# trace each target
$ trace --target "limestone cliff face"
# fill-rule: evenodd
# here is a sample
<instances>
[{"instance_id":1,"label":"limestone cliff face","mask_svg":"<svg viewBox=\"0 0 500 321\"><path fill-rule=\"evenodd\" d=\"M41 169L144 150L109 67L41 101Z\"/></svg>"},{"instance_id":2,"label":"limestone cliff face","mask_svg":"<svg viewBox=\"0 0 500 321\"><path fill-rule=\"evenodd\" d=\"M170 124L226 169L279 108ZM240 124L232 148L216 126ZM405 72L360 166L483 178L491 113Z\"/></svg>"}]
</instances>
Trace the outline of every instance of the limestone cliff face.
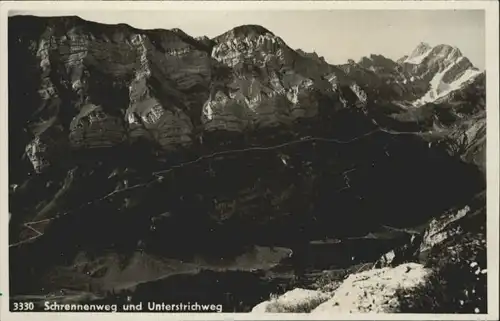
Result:
<instances>
[{"instance_id":1,"label":"limestone cliff face","mask_svg":"<svg viewBox=\"0 0 500 321\"><path fill-rule=\"evenodd\" d=\"M13 51L31 50L35 62L28 70L39 79L38 96L39 105L35 113L25 116L30 125L33 139L29 146L39 146L33 156L42 153L45 138L42 134L54 126L59 126L66 133L70 148L93 148L114 146L140 138L154 141L162 148L168 148L176 145L189 144L192 140L193 123L207 94L199 91L207 91L211 80L211 61L209 49L205 44L200 43L179 31L156 30L143 32L124 25L112 27L90 23L75 17L41 19L20 17L11 19L13 28L18 32L32 26L42 32L28 39L17 37ZM187 99L187 92L194 93ZM38 171L44 167L35 165ZM193 97L199 98L193 102Z\"/></svg>"},{"instance_id":2,"label":"limestone cliff face","mask_svg":"<svg viewBox=\"0 0 500 321\"><path fill-rule=\"evenodd\" d=\"M324 76L332 72L332 66L302 56L287 46L283 40L261 26L241 26L215 38L212 57L225 67L231 69L230 76L213 84L209 98L203 106L204 125L210 129L222 129L232 131L240 131L262 127L269 127L292 124L296 120L302 118L311 118L319 115L319 108L321 97L330 99L333 105L337 103L341 109L363 99L362 89L358 89L356 101L347 102L339 97L338 81L331 74L328 81ZM342 89L356 93L355 88L347 86Z\"/></svg>"},{"instance_id":3,"label":"limestone cliff face","mask_svg":"<svg viewBox=\"0 0 500 321\"><path fill-rule=\"evenodd\" d=\"M39 102L33 113L28 112L23 117L30 125L29 133L32 138L26 145L34 167L38 173L51 164L45 146L53 135L45 133L56 127L66 136L68 146L73 149L110 147L142 140L150 141L160 149L174 150L179 146L190 147L203 132L216 130L241 132L253 129L292 124L296 119L318 117L320 102L328 99L334 108L344 108L356 104L361 108L366 98L361 88L352 83L340 83L342 75L330 66L302 56L291 49L278 37L259 26L241 26L213 39L194 39L179 30L137 30L125 25L106 26L84 21L76 17L49 18L15 17L10 20L13 32L12 52L31 55L32 65L24 68L38 80L31 94ZM39 32L26 38L18 35L30 26Z\"/></svg>"}]
</instances>

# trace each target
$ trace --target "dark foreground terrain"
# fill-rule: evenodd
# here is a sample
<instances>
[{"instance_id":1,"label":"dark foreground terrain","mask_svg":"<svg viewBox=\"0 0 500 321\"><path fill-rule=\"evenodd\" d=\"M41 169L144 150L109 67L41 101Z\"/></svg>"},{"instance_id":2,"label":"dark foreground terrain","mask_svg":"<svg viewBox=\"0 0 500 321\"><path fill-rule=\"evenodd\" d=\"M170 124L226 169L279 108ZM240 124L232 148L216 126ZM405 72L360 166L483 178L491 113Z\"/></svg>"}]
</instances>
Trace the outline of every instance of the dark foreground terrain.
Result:
<instances>
[{"instance_id":1,"label":"dark foreground terrain","mask_svg":"<svg viewBox=\"0 0 500 321\"><path fill-rule=\"evenodd\" d=\"M347 275L369 269L395 266L407 262L418 262L436 271L426 287L401 294L401 311L436 312L486 312L486 276L469 271L471 262L485 265L485 149L486 129L485 106L485 73L478 71L456 47L419 45L411 55L396 62L376 54L342 66L329 65L321 57L288 47L281 38L260 26L241 26L213 39L192 37L179 30L139 30L126 25L103 25L72 17L46 18L19 16L9 18L9 55L10 287L11 300L74 302L191 302L222 304L225 312L249 311L272 294L280 294L294 288L319 289L343 280ZM471 276L464 286L474 286L474 298L453 282ZM436 76L441 78L446 90L431 87ZM410 57L428 54L417 64Z\"/></svg>"}]
</instances>

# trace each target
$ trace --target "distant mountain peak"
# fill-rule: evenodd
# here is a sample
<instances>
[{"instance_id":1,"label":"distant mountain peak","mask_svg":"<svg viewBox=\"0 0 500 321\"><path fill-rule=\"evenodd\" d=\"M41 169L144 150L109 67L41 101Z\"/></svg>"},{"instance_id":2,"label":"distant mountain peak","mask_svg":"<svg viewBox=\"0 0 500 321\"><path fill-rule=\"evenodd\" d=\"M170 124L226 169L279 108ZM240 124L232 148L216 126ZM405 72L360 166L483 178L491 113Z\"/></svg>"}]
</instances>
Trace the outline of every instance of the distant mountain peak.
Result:
<instances>
[{"instance_id":1,"label":"distant mountain peak","mask_svg":"<svg viewBox=\"0 0 500 321\"><path fill-rule=\"evenodd\" d=\"M429 43L425 42L420 42L415 49L416 50L427 50L432 48L432 47Z\"/></svg>"},{"instance_id":2,"label":"distant mountain peak","mask_svg":"<svg viewBox=\"0 0 500 321\"><path fill-rule=\"evenodd\" d=\"M260 25L248 24L246 25L241 25L236 27L232 29L233 32L238 33L249 33L253 32L261 34L272 33L272 32Z\"/></svg>"},{"instance_id":3,"label":"distant mountain peak","mask_svg":"<svg viewBox=\"0 0 500 321\"><path fill-rule=\"evenodd\" d=\"M378 54L371 54L368 56L364 56L359 60L358 64L363 65L361 66L368 67L374 65L388 65L392 66L396 63L392 60L382 55Z\"/></svg>"},{"instance_id":4,"label":"distant mountain peak","mask_svg":"<svg viewBox=\"0 0 500 321\"><path fill-rule=\"evenodd\" d=\"M234 38L245 37L258 36L268 34L275 35L271 31L260 25L247 24L249 25L241 25L236 27L214 38L215 42L221 39Z\"/></svg>"},{"instance_id":5,"label":"distant mountain peak","mask_svg":"<svg viewBox=\"0 0 500 321\"><path fill-rule=\"evenodd\" d=\"M409 63L418 64L422 62L432 50L433 47L429 45L430 44L424 42L420 42L417 46L404 61L404 62Z\"/></svg>"},{"instance_id":6,"label":"distant mountain peak","mask_svg":"<svg viewBox=\"0 0 500 321\"><path fill-rule=\"evenodd\" d=\"M432 46L425 42L420 42L417 46L406 58L397 60L403 63L416 64L416 65L420 64L427 58L437 58L441 60L454 61L463 56L461 51L455 46L450 45L446 44L441 44L434 46Z\"/></svg>"}]
</instances>

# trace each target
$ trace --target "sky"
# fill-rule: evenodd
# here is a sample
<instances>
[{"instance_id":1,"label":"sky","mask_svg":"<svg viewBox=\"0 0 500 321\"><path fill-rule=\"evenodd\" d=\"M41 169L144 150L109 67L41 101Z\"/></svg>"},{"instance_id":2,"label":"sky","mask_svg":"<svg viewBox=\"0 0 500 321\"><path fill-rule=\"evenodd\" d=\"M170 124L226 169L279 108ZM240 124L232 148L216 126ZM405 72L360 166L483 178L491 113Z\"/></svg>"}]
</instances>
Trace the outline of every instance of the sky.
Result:
<instances>
[{"instance_id":1,"label":"sky","mask_svg":"<svg viewBox=\"0 0 500 321\"><path fill-rule=\"evenodd\" d=\"M109 11L105 13L102 11L66 12L58 10L57 13L48 11L40 12L20 12L21 14L52 15L78 15L87 20L111 24L118 23L126 23L137 28L148 29L161 28L166 29L179 28L192 36L203 36L214 37L240 25L249 24L261 25L283 39L290 47L310 52L314 51L325 58L329 63L336 64L344 63L349 59L357 60L370 54L380 54L395 60L409 53L422 41L431 45L446 44L458 47L467 58L479 69L485 69L485 16L483 10L329 10L305 11L301 10L289 11L177 11Z\"/></svg>"}]
</instances>

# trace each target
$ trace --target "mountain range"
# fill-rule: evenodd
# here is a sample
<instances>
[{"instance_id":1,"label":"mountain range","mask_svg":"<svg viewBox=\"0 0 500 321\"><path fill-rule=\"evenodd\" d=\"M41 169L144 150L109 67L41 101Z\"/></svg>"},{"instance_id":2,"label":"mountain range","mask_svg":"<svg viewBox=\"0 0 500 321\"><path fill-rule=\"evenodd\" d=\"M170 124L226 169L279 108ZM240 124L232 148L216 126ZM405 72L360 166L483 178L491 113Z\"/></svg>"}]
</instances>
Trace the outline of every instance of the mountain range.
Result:
<instances>
[{"instance_id":1,"label":"mountain range","mask_svg":"<svg viewBox=\"0 0 500 321\"><path fill-rule=\"evenodd\" d=\"M409 262L433 248L441 255L443 240L453 240L451 247L461 245L460 237L484 238L485 208L486 72L478 69L455 46L420 43L412 52L396 61L376 54L340 65L331 65L317 54L291 49L281 38L260 25L242 25L213 38L189 36L181 30L140 30L124 24L108 25L83 20L77 16L57 17L14 16L9 18L9 183L11 294L41 296L64 290L66 300L117 300L116 291L125 291L138 301L159 297L172 300L222 300L235 311L246 311L280 289L311 286L314 272L335 269L350 270L355 265L378 261L387 252L406 245L406 236L373 238L388 225L404 230L422 226L422 244ZM452 231L440 240L431 239L430 230L450 224ZM326 248L311 245L313 241L328 238L346 240ZM474 215L452 216L466 205ZM290 273L300 278L294 283L287 277ZM200 289L201 282L211 289ZM231 301L222 293L231 293Z\"/></svg>"}]
</instances>

